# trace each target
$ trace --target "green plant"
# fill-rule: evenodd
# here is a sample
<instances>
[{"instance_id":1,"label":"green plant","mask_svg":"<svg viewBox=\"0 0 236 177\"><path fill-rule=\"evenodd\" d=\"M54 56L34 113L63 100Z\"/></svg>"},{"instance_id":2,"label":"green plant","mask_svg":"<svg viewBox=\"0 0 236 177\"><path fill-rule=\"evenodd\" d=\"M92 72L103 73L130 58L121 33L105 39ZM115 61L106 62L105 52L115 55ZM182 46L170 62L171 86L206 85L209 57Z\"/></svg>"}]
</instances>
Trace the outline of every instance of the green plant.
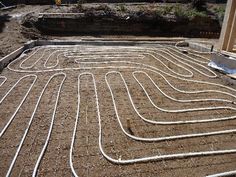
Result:
<instances>
[{"instance_id":1,"label":"green plant","mask_svg":"<svg viewBox=\"0 0 236 177\"><path fill-rule=\"evenodd\" d=\"M82 5L84 3L83 0L79 0L78 2L77 0L77 7L78 9L82 9L83 8Z\"/></svg>"},{"instance_id":2,"label":"green plant","mask_svg":"<svg viewBox=\"0 0 236 177\"><path fill-rule=\"evenodd\" d=\"M160 9L156 9L154 12L156 16L163 16L164 14Z\"/></svg>"},{"instance_id":3,"label":"green plant","mask_svg":"<svg viewBox=\"0 0 236 177\"><path fill-rule=\"evenodd\" d=\"M214 12L216 15L220 23L224 23L223 22L225 11L226 6L224 6L226 5L214 8Z\"/></svg>"},{"instance_id":4,"label":"green plant","mask_svg":"<svg viewBox=\"0 0 236 177\"><path fill-rule=\"evenodd\" d=\"M124 4L120 4L119 6L119 10L122 12L128 11L127 10Z\"/></svg>"},{"instance_id":5,"label":"green plant","mask_svg":"<svg viewBox=\"0 0 236 177\"><path fill-rule=\"evenodd\" d=\"M188 18L188 11L187 13L186 9L179 5L175 5L177 6L174 6L173 12L174 10L174 15L179 18Z\"/></svg>"},{"instance_id":6,"label":"green plant","mask_svg":"<svg viewBox=\"0 0 236 177\"><path fill-rule=\"evenodd\" d=\"M102 4L95 8L96 11L102 11L106 14L108 15L109 14L113 13L112 9L110 8L111 7L105 4Z\"/></svg>"},{"instance_id":7,"label":"green plant","mask_svg":"<svg viewBox=\"0 0 236 177\"><path fill-rule=\"evenodd\" d=\"M184 19L192 19L196 17L204 17L208 15L203 11L198 11L198 10L193 8L187 9L185 9L187 8L179 5L175 5L177 6L174 6L173 10L176 17Z\"/></svg>"},{"instance_id":8,"label":"green plant","mask_svg":"<svg viewBox=\"0 0 236 177\"><path fill-rule=\"evenodd\" d=\"M173 5L167 5L163 7L163 12L164 14L168 14L172 12L173 8Z\"/></svg>"},{"instance_id":9,"label":"green plant","mask_svg":"<svg viewBox=\"0 0 236 177\"><path fill-rule=\"evenodd\" d=\"M224 16L225 12L225 10L226 6L221 6L219 7L214 9L216 14L219 16Z\"/></svg>"},{"instance_id":10,"label":"green plant","mask_svg":"<svg viewBox=\"0 0 236 177\"><path fill-rule=\"evenodd\" d=\"M156 10L156 14L163 15L171 14L173 10L174 6L172 5L166 5L162 7L160 7L157 9Z\"/></svg>"}]
</instances>

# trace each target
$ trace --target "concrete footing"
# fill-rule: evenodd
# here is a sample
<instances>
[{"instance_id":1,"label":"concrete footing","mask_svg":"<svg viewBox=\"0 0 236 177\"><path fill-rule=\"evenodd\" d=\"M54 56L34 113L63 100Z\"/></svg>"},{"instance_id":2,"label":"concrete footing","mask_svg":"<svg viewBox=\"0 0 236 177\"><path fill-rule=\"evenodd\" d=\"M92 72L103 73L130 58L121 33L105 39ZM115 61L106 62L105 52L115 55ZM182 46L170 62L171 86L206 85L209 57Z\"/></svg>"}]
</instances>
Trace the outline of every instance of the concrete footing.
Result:
<instances>
[{"instance_id":1,"label":"concrete footing","mask_svg":"<svg viewBox=\"0 0 236 177\"><path fill-rule=\"evenodd\" d=\"M0 72L2 71L4 67L5 67L13 60L22 53L25 49L25 47L21 47L18 49L6 56L1 59L0 60Z\"/></svg>"},{"instance_id":2,"label":"concrete footing","mask_svg":"<svg viewBox=\"0 0 236 177\"><path fill-rule=\"evenodd\" d=\"M24 46L21 47L11 53L4 57L0 59L0 72L12 61L16 58L21 54L22 54L22 52L30 48L33 48L35 45L35 41L30 41L26 43L25 42Z\"/></svg>"},{"instance_id":3,"label":"concrete footing","mask_svg":"<svg viewBox=\"0 0 236 177\"><path fill-rule=\"evenodd\" d=\"M24 45L8 55L0 59L0 72L12 61L19 56L22 52L26 50L37 46L52 45L98 45L103 46L105 45L110 46L114 45L131 46L150 46L155 47L155 44L158 48L158 45L162 44L169 45L174 45L177 41L184 40L180 38L171 40L164 41L164 40L157 41L147 40L131 40L133 39L127 40L114 40L98 39L91 39L87 38L89 39L73 40L36 40L30 41L25 44Z\"/></svg>"},{"instance_id":4,"label":"concrete footing","mask_svg":"<svg viewBox=\"0 0 236 177\"><path fill-rule=\"evenodd\" d=\"M198 42L194 42L186 40L186 42L188 42L190 48L194 49L201 52L211 52L211 49L212 45L199 43ZM215 48L214 50L213 48L213 52L216 52Z\"/></svg>"}]
</instances>

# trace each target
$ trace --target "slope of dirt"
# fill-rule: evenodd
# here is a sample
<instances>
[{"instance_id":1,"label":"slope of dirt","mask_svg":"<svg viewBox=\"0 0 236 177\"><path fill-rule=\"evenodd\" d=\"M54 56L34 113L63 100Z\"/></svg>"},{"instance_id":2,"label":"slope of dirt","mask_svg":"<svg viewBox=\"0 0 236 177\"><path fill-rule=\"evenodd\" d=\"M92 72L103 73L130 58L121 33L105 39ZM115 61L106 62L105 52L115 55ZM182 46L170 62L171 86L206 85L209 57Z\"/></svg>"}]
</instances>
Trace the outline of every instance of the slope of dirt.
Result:
<instances>
[{"instance_id":1,"label":"slope of dirt","mask_svg":"<svg viewBox=\"0 0 236 177\"><path fill-rule=\"evenodd\" d=\"M51 36L50 34L44 35L40 34L40 30L37 30L38 13L48 12L50 13L54 13L81 12L86 14L84 20L88 17L96 19L103 18L104 16L106 24L111 24L114 19L110 19L105 16L110 15L115 17L122 21L126 21L124 25L123 25L126 29L127 24L131 24L129 20L133 20L138 22L136 27L132 29L137 30L142 22L142 20L151 22L149 21L155 17L155 16L160 19L164 18L169 19L168 22L170 26L167 25L164 31L168 31L173 24L171 26L172 21L176 21L175 14L179 13L183 15L187 15L179 7L173 8L174 4L170 4L166 5L164 3L160 4L156 3L152 3L122 4L104 4L94 3L90 4L87 4L56 7L47 5L43 6L35 5L19 5L14 9L10 9L6 11L0 11L0 58L10 53L21 46L27 41L40 38L47 39L53 39L64 38L65 34L65 31L60 31L60 35ZM218 20L222 21L222 13L224 10L225 4L208 4L208 11L214 14L214 18L218 18L216 14L221 14ZM135 34L131 34L124 36L116 35L119 33L109 34L109 37L124 38L133 38ZM172 30L171 34L176 37L181 36L176 33L183 28L187 27L183 25L178 27ZM203 38L212 37L214 38L220 34L217 32L213 34L208 33L207 35L202 33L200 37ZM108 34L95 34L83 34L83 38L89 36L103 37ZM66 33L73 39L78 39L82 38L79 35L75 36L71 33ZM149 36L148 32L146 33L139 32L139 36ZM94 27L92 23L90 26L93 31L96 25ZM101 22L100 27L99 25L100 21L97 25L101 28L103 26ZM155 32L151 24L150 29ZM122 27L119 23L115 26ZM156 37L160 37L161 32L159 35L155 35ZM186 9L186 4L182 6ZM199 14L192 13L193 16ZM217 21L215 26L219 26ZM216 31L219 31L218 27L217 27ZM191 16L191 13L187 14ZM187 25L191 27L191 24ZM204 28L209 28L210 24L209 26ZM109 32L108 30L105 31Z\"/></svg>"},{"instance_id":2,"label":"slope of dirt","mask_svg":"<svg viewBox=\"0 0 236 177\"><path fill-rule=\"evenodd\" d=\"M20 47L26 42L31 39L24 36L21 32L22 30L21 23L24 16L30 13L32 13L36 15L40 12L48 8L50 6L27 6L21 5L14 9L8 9L10 10L0 12L0 47L1 45L0 52L0 58L10 53ZM28 36L31 38L32 34L31 36Z\"/></svg>"},{"instance_id":3,"label":"slope of dirt","mask_svg":"<svg viewBox=\"0 0 236 177\"><path fill-rule=\"evenodd\" d=\"M218 9L222 6L218 6L213 8L211 4L208 4L207 9L203 11L196 10L195 8L190 7L190 4L175 4L155 3L151 4L146 3L142 4L81 4L51 8L44 12L49 13L55 13L58 15L45 15L37 21L39 30L46 34L54 34L69 35L73 34L80 35L88 34L92 35L117 34L161 36L171 37L175 36L194 37L202 37L215 38L219 37L221 26L220 26L222 19L218 18ZM71 14L71 18L65 17L59 13L76 13L76 15ZM208 36L203 36L208 32Z\"/></svg>"}]
</instances>

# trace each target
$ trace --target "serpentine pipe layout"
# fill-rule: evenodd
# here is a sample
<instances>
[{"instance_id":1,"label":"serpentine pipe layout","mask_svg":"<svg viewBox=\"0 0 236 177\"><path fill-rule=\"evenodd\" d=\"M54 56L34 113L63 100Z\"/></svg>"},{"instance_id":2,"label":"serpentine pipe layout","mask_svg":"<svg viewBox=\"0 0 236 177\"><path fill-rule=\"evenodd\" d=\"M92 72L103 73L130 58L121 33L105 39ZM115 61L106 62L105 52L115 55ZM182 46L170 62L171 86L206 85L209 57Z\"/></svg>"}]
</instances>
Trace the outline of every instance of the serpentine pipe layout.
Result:
<instances>
[{"instance_id":1,"label":"serpentine pipe layout","mask_svg":"<svg viewBox=\"0 0 236 177\"><path fill-rule=\"evenodd\" d=\"M5 126L4 127L0 132L0 138L1 138L13 120L20 109L22 105L25 101L28 95L32 89L32 88L34 85L37 79L37 76L34 74L28 74L30 75L26 75L20 78L8 91L3 97L0 101L0 104L2 104L2 103L6 98L19 83L19 82L28 77L33 77L34 79L26 93L22 100L18 106L13 114L9 119Z\"/></svg>"},{"instance_id":2,"label":"serpentine pipe layout","mask_svg":"<svg viewBox=\"0 0 236 177\"><path fill-rule=\"evenodd\" d=\"M115 71L111 71L106 74L105 79L106 82L111 94L113 104L117 119L121 129L122 129L123 133L129 137L135 140L142 141L160 141L177 139L188 138L206 136L217 135L221 134L234 133L236 132L236 129L232 129L228 130L211 132L203 133L190 134L182 135L170 136L166 137L152 138L147 138L139 137L129 134L124 128L120 120L116 104L114 97L114 95L107 79L107 75L111 73L115 73L119 74L125 86L126 90L128 94L129 99L133 107L134 108L135 107L127 85L124 78L123 77L119 72ZM155 122L155 124L178 124L182 124L187 122L181 121L179 122L173 121L173 123L171 122L166 122L168 123L162 122ZM138 113L137 109L134 109L135 111L141 118L147 122L149 122L149 120L148 120L143 117ZM205 119L205 120L201 122L211 122L212 120L210 119ZM186 123L197 123L198 120L194 120L192 121ZM188 109L190 110L185 110L186 112L189 111L189 112L196 111L193 109ZM217 108L212 107L208 109L219 109ZM231 118L225 118L224 120L233 119ZM216 119L218 120L213 120L214 121L218 121L221 119ZM151 101L150 97L148 97L149 99L149 101ZM234 120L236 117L236 116L233 116ZM143 88L145 92L145 88Z\"/></svg>"},{"instance_id":3,"label":"serpentine pipe layout","mask_svg":"<svg viewBox=\"0 0 236 177\"><path fill-rule=\"evenodd\" d=\"M73 148L76 136L77 127L79 122L80 114L80 77L83 75L89 75L92 77L95 94L95 98L97 111L97 115L99 128L99 148L104 157L108 160L114 163L119 164L127 164L134 163L151 161L156 160L160 160L171 159L182 158L199 156L214 155L220 154L235 153L236 149L221 150L213 151L194 152L184 153L175 154L163 155L156 155L147 157L143 157L123 160L119 158L120 159L115 159L106 154L102 146L102 134L101 119L100 115L101 115L99 107L98 93L97 90L96 81L94 75L90 72L87 72L80 74L78 78L78 102L77 113L76 115L74 129L71 143L70 154L70 165L72 170L73 176L78 177L73 164ZM134 136L130 135L126 132L122 126L121 127L122 131L129 137L132 139L137 140ZM117 115L117 110L115 106L114 108ZM111 94L112 98L113 97L115 95ZM118 120L121 125L119 118L118 119Z\"/></svg>"},{"instance_id":4,"label":"serpentine pipe layout","mask_svg":"<svg viewBox=\"0 0 236 177\"><path fill-rule=\"evenodd\" d=\"M148 47L144 49L137 47L115 47L121 56L114 51L114 47L96 47L98 48L89 47L85 50L81 52L78 45L72 50L69 46L55 47L44 46L46 47L37 47L28 57L24 58L27 52L32 50L25 51L18 59L13 61L7 66L10 71L27 74L18 80L4 96L0 101L0 104L19 83L24 79L28 77L34 78L34 80L20 104L1 132L0 139L9 126L37 80L37 73L46 73L55 72L46 83L38 99L33 112L24 133L7 173L6 176L10 176L18 156L26 138L43 95L52 79L58 76L63 76L58 89L48 134L34 168L33 177L37 176L37 172L50 140L61 90L64 82L67 76L64 72L77 70L83 72L78 75L78 103L77 110L71 143L69 158L70 165L73 175L77 177L77 173L73 164L73 151L80 114L80 78L85 75L92 77L95 95L96 108L99 130L99 148L103 156L108 160L114 163L121 164L125 164L158 160L182 158L198 156L213 155L222 154L235 153L236 149L219 150L215 151L189 152L176 154L158 155L139 157L132 159L115 159L106 154L102 145L102 133L100 108L96 80L92 70L101 69L111 69L112 71L107 72L104 79L110 93L117 120L122 131L126 136L134 140L141 141L159 141L208 136L235 133L236 129L232 129L210 132L195 133L162 137L145 138L132 135L127 132L123 126L119 116L114 94L111 86L109 83L109 75L118 75L121 79L124 86L133 109L140 118L147 123L165 125L202 123L231 120L236 118L236 116L222 117L209 119L195 120L166 121L154 120L145 117L140 114L134 102L126 81L121 72L116 71L119 69L132 70L132 75L134 79L139 85L154 108L160 111L170 113L181 113L197 111L225 109L235 111L236 90L234 88L211 82L194 79L194 71L203 76L209 78L216 78L217 74L202 64L206 64L208 59L200 55L191 53L202 60L197 59L182 53L177 49L162 46L157 49ZM154 103L150 95L138 78L139 73L144 75L163 96L175 102L182 103L193 103L211 101L230 104L233 106L216 106L182 109L175 109L171 110L162 108ZM156 84L149 74L150 73L160 76L166 83L169 86L177 92L188 94L210 93L221 94L231 98L231 99L214 98L194 99L178 99L169 95ZM190 91L182 90L178 88L169 81L168 77L185 82L189 84L193 83L204 84L215 87L215 89ZM121 59L124 53L126 58L133 57L129 52L134 52L138 60L145 60L145 55L150 56L152 60L161 63L169 72L163 70L142 62L134 62ZM74 67L59 67L61 56L74 61L77 65ZM183 74L173 70L163 60L172 63L189 74ZM42 52L31 65L25 66L26 62L37 55ZM48 64L53 55L57 60L53 66ZM36 65L41 61L45 62L42 69L37 69ZM1 87L8 78L0 76L3 80L0 85ZM91 53L90 57L85 57L86 52ZM46 52L50 52L46 59L44 57ZM178 48L178 44L176 44L175 48ZM173 60L178 62L177 64Z\"/></svg>"},{"instance_id":5,"label":"serpentine pipe layout","mask_svg":"<svg viewBox=\"0 0 236 177\"><path fill-rule=\"evenodd\" d=\"M54 77L59 76L63 76L63 79L59 87L56 98L56 101L53 112L50 126L47 138L39 156L37 161L33 172L33 176L36 176L38 168L39 165L47 147L47 145L48 145L52 130L56 112L59 98L62 86L65 80L66 76L66 74L64 73L54 73L49 79L41 92L41 93L38 99L33 112L32 114L25 130L22 138L16 152L8 170L6 177L9 177L15 164L17 158L23 145L29 131L31 126L36 112L41 101L43 95L48 85Z\"/></svg>"}]
</instances>

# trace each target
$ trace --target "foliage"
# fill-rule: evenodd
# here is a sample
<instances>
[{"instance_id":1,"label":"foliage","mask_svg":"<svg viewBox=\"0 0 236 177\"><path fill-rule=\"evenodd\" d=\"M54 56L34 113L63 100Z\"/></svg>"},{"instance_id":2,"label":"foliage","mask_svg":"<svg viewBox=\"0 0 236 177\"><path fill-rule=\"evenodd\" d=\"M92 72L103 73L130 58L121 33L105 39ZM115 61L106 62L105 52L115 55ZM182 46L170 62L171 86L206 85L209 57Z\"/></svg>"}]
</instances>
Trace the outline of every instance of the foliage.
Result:
<instances>
[{"instance_id":1,"label":"foliage","mask_svg":"<svg viewBox=\"0 0 236 177\"><path fill-rule=\"evenodd\" d=\"M163 6L163 7L156 10L156 14L157 13L161 15L165 15L164 16L171 13L173 11L174 5L167 5Z\"/></svg>"},{"instance_id":2,"label":"foliage","mask_svg":"<svg viewBox=\"0 0 236 177\"><path fill-rule=\"evenodd\" d=\"M106 4L102 4L95 8L96 11L102 11L107 14L111 14L112 13L112 9L107 5Z\"/></svg>"},{"instance_id":3,"label":"foliage","mask_svg":"<svg viewBox=\"0 0 236 177\"><path fill-rule=\"evenodd\" d=\"M221 24L223 22L225 11L226 6L225 5L223 6L216 7L213 9L213 13L217 15L218 19L220 22Z\"/></svg>"},{"instance_id":4,"label":"foliage","mask_svg":"<svg viewBox=\"0 0 236 177\"><path fill-rule=\"evenodd\" d=\"M167 5L160 7L156 9L156 14L160 15L161 16L166 16L173 15L178 18L181 19L188 19L190 20L196 17L205 17L207 16L206 11L200 11L195 8L189 7L191 8L181 5L183 4L177 4L175 5Z\"/></svg>"},{"instance_id":5,"label":"foliage","mask_svg":"<svg viewBox=\"0 0 236 177\"><path fill-rule=\"evenodd\" d=\"M122 12L126 12L127 10L124 4L119 4L119 9L118 10Z\"/></svg>"},{"instance_id":6,"label":"foliage","mask_svg":"<svg viewBox=\"0 0 236 177\"><path fill-rule=\"evenodd\" d=\"M77 7L78 9L82 9L83 8L82 5L84 2L83 0L79 0L78 2L77 0Z\"/></svg>"},{"instance_id":7,"label":"foliage","mask_svg":"<svg viewBox=\"0 0 236 177\"><path fill-rule=\"evenodd\" d=\"M187 10L183 6L177 5L174 8L174 13L176 17L181 18L192 19L196 17L205 17L207 16L206 12L202 11L198 11L197 9L191 8Z\"/></svg>"},{"instance_id":8,"label":"foliage","mask_svg":"<svg viewBox=\"0 0 236 177\"><path fill-rule=\"evenodd\" d=\"M214 10L217 15L222 17L223 15L224 17L225 11L226 6L225 8L225 6L221 6L214 9Z\"/></svg>"}]
</instances>

